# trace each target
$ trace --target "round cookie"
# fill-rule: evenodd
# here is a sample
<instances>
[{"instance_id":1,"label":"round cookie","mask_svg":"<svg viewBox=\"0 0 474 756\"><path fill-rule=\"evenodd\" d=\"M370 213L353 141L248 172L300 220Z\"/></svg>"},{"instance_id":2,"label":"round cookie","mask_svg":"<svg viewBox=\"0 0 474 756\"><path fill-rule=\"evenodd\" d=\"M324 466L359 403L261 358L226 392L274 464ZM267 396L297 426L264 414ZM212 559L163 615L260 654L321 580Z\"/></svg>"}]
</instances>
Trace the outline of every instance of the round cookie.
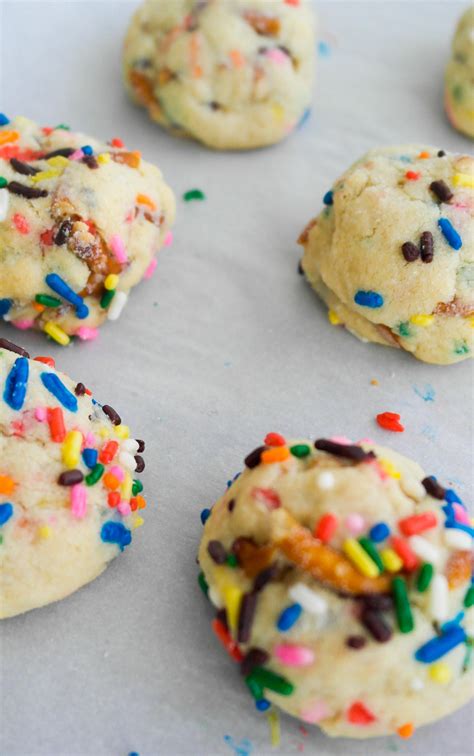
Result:
<instances>
[{"instance_id":1,"label":"round cookie","mask_svg":"<svg viewBox=\"0 0 474 756\"><path fill-rule=\"evenodd\" d=\"M464 506L454 491L445 489L414 462L390 450L365 441L352 444L345 439L287 440L273 433L245 459L245 469L213 507L201 513L205 526L199 553L200 585L218 611L212 628L239 668L259 710L265 711L272 703L306 722L317 724L329 735L363 738L394 733L408 738L415 728L451 713L472 697L471 653L474 617L471 563L472 528Z\"/></svg>"},{"instance_id":2,"label":"round cookie","mask_svg":"<svg viewBox=\"0 0 474 756\"><path fill-rule=\"evenodd\" d=\"M175 134L193 138L214 149L249 149L273 144L285 138L307 113L311 103L315 56L315 26L313 13L307 0L210 0L146 0L133 17L125 42L124 55L124 75L126 87L133 100L147 109L151 118Z\"/></svg>"},{"instance_id":3,"label":"round cookie","mask_svg":"<svg viewBox=\"0 0 474 756\"><path fill-rule=\"evenodd\" d=\"M474 7L470 7L462 16L456 30L452 45L452 55L447 67L445 77L445 107L447 115L453 126L461 132L474 139Z\"/></svg>"},{"instance_id":4,"label":"round cookie","mask_svg":"<svg viewBox=\"0 0 474 756\"><path fill-rule=\"evenodd\" d=\"M135 476L144 469L143 442L130 437L129 430L112 407L98 403L85 386L56 371L52 358L39 357L31 360L24 350L0 338L0 618L9 617L64 598L99 575L106 567L131 541L131 531L144 523L140 512L146 505L141 493L143 486Z\"/></svg>"},{"instance_id":5,"label":"round cookie","mask_svg":"<svg viewBox=\"0 0 474 756\"><path fill-rule=\"evenodd\" d=\"M472 356L473 343L474 285L473 159L467 156L446 153L435 148L412 145L374 149L351 167L324 197L325 209L306 226L298 241L304 248L302 269L312 286L329 307L329 318L332 324L341 324L361 339L404 349L419 359L430 363L451 364Z\"/></svg>"},{"instance_id":6,"label":"round cookie","mask_svg":"<svg viewBox=\"0 0 474 756\"><path fill-rule=\"evenodd\" d=\"M34 328L42 331L59 343L67 345L72 335L86 340L96 336L96 328L107 319L115 320L120 316L131 288L153 272L155 252L170 241L170 224L174 221L175 207L174 197L158 169L142 160L139 152L127 152L118 138L107 144L59 126L55 128L43 128L22 116L10 121L3 115L0 119L0 317L21 329Z\"/></svg>"}]
</instances>

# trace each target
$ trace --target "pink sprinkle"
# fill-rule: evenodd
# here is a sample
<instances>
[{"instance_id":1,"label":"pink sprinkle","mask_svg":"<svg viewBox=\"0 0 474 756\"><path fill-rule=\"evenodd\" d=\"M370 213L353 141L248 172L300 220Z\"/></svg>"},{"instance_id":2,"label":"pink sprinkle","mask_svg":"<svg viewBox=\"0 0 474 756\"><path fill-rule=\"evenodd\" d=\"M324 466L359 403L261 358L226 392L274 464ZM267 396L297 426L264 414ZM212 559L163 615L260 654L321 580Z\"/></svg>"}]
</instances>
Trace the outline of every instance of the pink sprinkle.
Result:
<instances>
[{"instance_id":1,"label":"pink sprinkle","mask_svg":"<svg viewBox=\"0 0 474 756\"><path fill-rule=\"evenodd\" d=\"M465 509L461 505L457 503L453 503L453 507L455 514L455 519L459 522L470 526L470 521L469 516Z\"/></svg>"},{"instance_id":2,"label":"pink sprinkle","mask_svg":"<svg viewBox=\"0 0 474 756\"><path fill-rule=\"evenodd\" d=\"M79 483L71 487L71 510L74 517L81 519L85 516L87 507L87 495L86 488L83 484Z\"/></svg>"},{"instance_id":3,"label":"pink sprinkle","mask_svg":"<svg viewBox=\"0 0 474 756\"><path fill-rule=\"evenodd\" d=\"M114 234L111 238L110 243L110 248L117 260L120 264L124 264L128 261L128 257L123 240L118 234Z\"/></svg>"},{"instance_id":4,"label":"pink sprinkle","mask_svg":"<svg viewBox=\"0 0 474 756\"><path fill-rule=\"evenodd\" d=\"M110 468L109 472L121 482L124 480L125 476L124 472L122 468L118 466L114 466Z\"/></svg>"},{"instance_id":5,"label":"pink sprinkle","mask_svg":"<svg viewBox=\"0 0 474 756\"><path fill-rule=\"evenodd\" d=\"M163 246L165 246L166 247L171 245L173 241L173 235L172 231L168 231L164 238L163 242Z\"/></svg>"},{"instance_id":6,"label":"pink sprinkle","mask_svg":"<svg viewBox=\"0 0 474 756\"><path fill-rule=\"evenodd\" d=\"M251 492L252 497L256 499L259 502L263 504L270 510L274 510L281 507L281 501L279 496L277 492L270 488L264 488L254 487Z\"/></svg>"},{"instance_id":7,"label":"pink sprinkle","mask_svg":"<svg viewBox=\"0 0 474 756\"><path fill-rule=\"evenodd\" d=\"M21 320L11 321L11 324L17 328L21 330L27 330L33 327L34 323L34 319L23 319Z\"/></svg>"},{"instance_id":8,"label":"pink sprinkle","mask_svg":"<svg viewBox=\"0 0 474 756\"><path fill-rule=\"evenodd\" d=\"M372 467L376 472L382 481L384 481L389 477L385 470L382 467L377 459L373 459L363 464L366 464Z\"/></svg>"},{"instance_id":9,"label":"pink sprinkle","mask_svg":"<svg viewBox=\"0 0 474 756\"><path fill-rule=\"evenodd\" d=\"M130 515L132 510L128 502L124 501L121 501L118 506L117 508L121 515L125 517Z\"/></svg>"},{"instance_id":10,"label":"pink sprinkle","mask_svg":"<svg viewBox=\"0 0 474 756\"><path fill-rule=\"evenodd\" d=\"M30 231L30 225L28 221L25 216L20 213L15 213L12 218L13 223L19 233L23 235L27 235Z\"/></svg>"},{"instance_id":11,"label":"pink sprinkle","mask_svg":"<svg viewBox=\"0 0 474 756\"><path fill-rule=\"evenodd\" d=\"M317 701L302 711L300 715L302 719L306 722L311 723L317 723L331 715L330 714L330 711L327 705L324 701Z\"/></svg>"},{"instance_id":12,"label":"pink sprinkle","mask_svg":"<svg viewBox=\"0 0 474 756\"><path fill-rule=\"evenodd\" d=\"M90 431L91 432L88 432L85 438L85 447L90 448L95 448L97 445L97 441L96 437L94 433Z\"/></svg>"},{"instance_id":13,"label":"pink sprinkle","mask_svg":"<svg viewBox=\"0 0 474 756\"><path fill-rule=\"evenodd\" d=\"M280 644L275 646L273 652L275 656L283 665L294 667L301 667L310 665L314 662L315 654L311 649L300 645L288 644Z\"/></svg>"},{"instance_id":14,"label":"pink sprinkle","mask_svg":"<svg viewBox=\"0 0 474 756\"><path fill-rule=\"evenodd\" d=\"M153 274L157 266L157 261L154 257L154 259L152 259L146 270L144 274L144 279L150 279Z\"/></svg>"},{"instance_id":15,"label":"pink sprinkle","mask_svg":"<svg viewBox=\"0 0 474 756\"><path fill-rule=\"evenodd\" d=\"M348 438L344 436L331 436L330 440L336 443L348 445L352 445L353 442Z\"/></svg>"},{"instance_id":16,"label":"pink sprinkle","mask_svg":"<svg viewBox=\"0 0 474 756\"><path fill-rule=\"evenodd\" d=\"M80 149L78 149L70 155L69 158L71 160L77 161L83 158L84 156L84 154L82 150Z\"/></svg>"},{"instance_id":17,"label":"pink sprinkle","mask_svg":"<svg viewBox=\"0 0 474 756\"><path fill-rule=\"evenodd\" d=\"M276 64L280 65L289 63L289 59L287 55L281 50L277 48L273 48L266 51L266 57Z\"/></svg>"},{"instance_id":18,"label":"pink sprinkle","mask_svg":"<svg viewBox=\"0 0 474 756\"><path fill-rule=\"evenodd\" d=\"M45 422L47 418L47 409L43 407L36 407L34 415L36 420L40 422Z\"/></svg>"},{"instance_id":19,"label":"pink sprinkle","mask_svg":"<svg viewBox=\"0 0 474 756\"><path fill-rule=\"evenodd\" d=\"M345 521L345 525L350 532L354 535L358 535L366 530L366 522L364 518L360 514L356 513L352 513L346 517Z\"/></svg>"},{"instance_id":20,"label":"pink sprinkle","mask_svg":"<svg viewBox=\"0 0 474 756\"><path fill-rule=\"evenodd\" d=\"M84 341L95 340L99 334L98 329L86 326L82 326L77 330L75 335L80 339Z\"/></svg>"}]
</instances>

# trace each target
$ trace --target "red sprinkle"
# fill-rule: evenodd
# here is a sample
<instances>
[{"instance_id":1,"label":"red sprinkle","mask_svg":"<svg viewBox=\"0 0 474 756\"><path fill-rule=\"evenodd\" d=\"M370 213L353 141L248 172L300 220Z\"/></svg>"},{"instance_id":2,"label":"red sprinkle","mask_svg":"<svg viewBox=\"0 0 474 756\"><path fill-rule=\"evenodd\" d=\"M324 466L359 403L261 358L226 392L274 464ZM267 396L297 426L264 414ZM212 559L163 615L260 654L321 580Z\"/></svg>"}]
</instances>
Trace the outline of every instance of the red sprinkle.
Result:
<instances>
[{"instance_id":1,"label":"red sprinkle","mask_svg":"<svg viewBox=\"0 0 474 756\"><path fill-rule=\"evenodd\" d=\"M417 180L420 178L421 174L421 173L409 170L409 171L406 172L405 177L409 180Z\"/></svg>"},{"instance_id":2,"label":"red sprinkle","mask_svg":"<svg viewBox=\"0 0 474 756\"><path fill-rule=\"evenodd\" d=\"M408 517L398 521L398 527L406 537L421 533L434 527L437 525L437 518L434 512L428 511Z\"/></svg>"},{"instance_id":3,"label":"red sprinkle","mask_svg":"<svg viewBox=\"0 0 474 756\"><path fill-rule=\"evenodd\" d=\"M109 507L113 508L117 507L120 502L120 493L117 491L113 491L108 494L108 503Z\"/></svg>"},{"instance_id":4,"label":"red sprinkle","mask_svg":"<svg viewBox=\"0 0 474 756\"><path fill-rule=\"evenodd\" d=\"M63 412L61 408L48 408L47 413L47 417L51 435L53 441L57 443L61 443L65 440L66 432L64 422Z\"/></svg>"},{"instance_id":5,"label":"red sprinkle","mask_svg":"<svg viewBox=\"0 0 474 756\"><path fill-rule=\"evenodd\" d=\"M379 426L387 430L394 432L402 432L406 429L404 427L400 422L400 415L397 413L389 412L385 412L377 415L376 420Z\"/></svg>"},{"instance_id":6,"label":"red sprinkle","mask_svg":"<svg viewBox=\"0 0 474 756\"><path fill-rule=\"evenodd\" d=\"M108 464L112 461L118 450L119 446L116 441L108 441L102 448L99 455L99 461L104 464Z\"/></svg>"},{"instance_id":7,"label":"red sprinkle","mask_svg":"<svg viewBox=\"0 0 474 756\"><path fill-rule=\"evenodd\" d=\"M34 360L47 365L53 368L55 368L55 361L52 357L46 356L38 356L34 358Z\"/></svg>"},{"instance_id":8,"label":"red sprinkle","mask_svg":"<svg viewBox=\"0 0 474 756\"><path fill-rule=\"evenodd\" d=\"M42 132L47 136L51 134L54 130L53 127L42 127Z\"/></svg>"},{"instance_id":9,"label":"red sprinkle","mask_svg":"<svg viewBox=\"0 0 474 756\"><path fill-rule=\"evenodd\" d=\"M355 701L350 707L347 712L346 716L348 721L354 724L361 725L368 725L375 721L376 721L376 717L363 703L359 701Z\"/></svg>"},{"instance_id":10,"label":"red sprinkle","mask_svg":"<svg viewBox=\"0 0 474 756\"><path fill-rule=\"evenodd\" d=\"M125 146L124 143L121 138L114 137L111 141L111 145L118 148L122 148Z\"/></svg>"},{"instance_id":11,"label":"red sprinkle","mask_svg":"<svg viewBox=\"0 0 474 756\"><path fill-rule=\"evenodd\" d=\"M273 510L281 507L281 501L279 496L277 492L272 489L268 489L255 487L252 491L252 496L260 502L266 505L269 510Z\"/></svg>"},{"instance_id":12,"label":"red sprinkle","mask_svg":"<svg viewBox=\"0 0 474 756\"><path fill-rule=\"evenodd\" d=\"M394 549L403 562L405 570L409 571L411 572L418 568L419 562L418 558L411 549L408 543L400 537L395 536L390 540Z\"/></svg>"},{"instance_id":13,"label":"red sprinkle","mask_svg":"<svg viewBox=\"0 0 474 756\"><path fill-rule=\"evenodd\" d=\"M336 516L329 513L325 513L321 518L317 524L314 535L315 537L325 543L330 541L334 534L338 526L338 520Z\"/></svg>"},{"instance_id":14,"label":"red sprinkle","mask_svg":"<svg viewBox=\"0 0 474 756\"><path fill-rule=\"evenodd\" d=\"M283 446L287 443L285 439L281 434L275 433L268 433L265 438L264 443L265 445L274 447Z\"/></svg>"},{"instance_id":15,"label":"red sprinkle","mask_svg":"<svg viewBox=\"0 0 474 756\"><path fill-rule=\"evenodd\" d=\"M40 239L41 243L45 246L52 246L53 244L53 238L54 234L53 229L48 229L40 234Z\"/></svg>"},{"instance_id":16,"label":"red sprinkle","mask_svg":"<svg viewBox=\"0 0 474 756\"><path fill-rule=\"evenodd\" d=\"M231 657L237 662L240 663L244 658L237 645L224 625L219 619L215 618L211 624L213 630L217 637Z\"/></svg>"},{"instance_id":17,"label":"red sprinkle","mask_svg":"<svg viewBox=\"0 0 474 756\"><path fill-rule=\"evenodd\" d=\"M23 215L19 213L14 213L12 220L14 225L20 234L27 235L30 231L30 226L27 220Z\"/></svg>"}]
</instances>

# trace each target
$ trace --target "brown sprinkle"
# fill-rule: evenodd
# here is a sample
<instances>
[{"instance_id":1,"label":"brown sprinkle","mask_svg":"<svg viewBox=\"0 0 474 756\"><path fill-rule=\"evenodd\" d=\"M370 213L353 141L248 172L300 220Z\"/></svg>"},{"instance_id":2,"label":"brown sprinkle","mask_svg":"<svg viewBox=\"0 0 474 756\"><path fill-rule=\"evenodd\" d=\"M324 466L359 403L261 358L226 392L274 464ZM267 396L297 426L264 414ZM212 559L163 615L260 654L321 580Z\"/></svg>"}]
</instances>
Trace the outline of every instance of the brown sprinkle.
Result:
<instances>
[{"instance_id":1,"label":"brown sprinkle","mask_svg":"<svg viewBox=\"0 0 474 756\"><path fill-rule=\"evenodd\" d=\"M402 252L404 257L407 262L412 262L416 260L420 255L420 251L418 247L412 242L408 241L402 245Z\"/></svg>"},{"instance_id":2,"label":"brown sprinkle","mask_svg":"<svg viewBox=\"0 0 474 756\"><path fill-rule=\"evenodd\" d=\"M454 196L448 185L442 180L434 181L430 184L430 189L440 201L445 203L450 201Z\"/></svg>"},{"instance_id":3,"label":"brown sprinkle","mask_svg":"<svg viewBox=\"0 0 474 756\"><path fill-rule=\"evenodd\" d=\"M420 243L420 248L421 258L424 263L431 263L433 259L434 255L434 244L433 237L430 231L426 231L421 234Z\"/></svg>"}]
</instances>

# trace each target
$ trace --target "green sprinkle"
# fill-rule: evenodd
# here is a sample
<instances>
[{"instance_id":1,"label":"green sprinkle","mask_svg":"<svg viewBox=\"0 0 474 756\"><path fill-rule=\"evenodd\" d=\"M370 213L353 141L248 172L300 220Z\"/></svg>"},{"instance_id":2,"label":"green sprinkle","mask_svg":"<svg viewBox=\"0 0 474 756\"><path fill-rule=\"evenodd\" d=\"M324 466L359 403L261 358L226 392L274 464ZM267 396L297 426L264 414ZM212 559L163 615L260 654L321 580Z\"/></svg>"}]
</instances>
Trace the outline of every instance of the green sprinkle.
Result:
<instances>
[{"instance_id":1,"label":"green sprinkle","mask_svg":"<svg viewBox=\"0 0 474 756\"><path fill-rule=\"evenodd\" d=\"M304 444L297 444L289 448L292 455L298 458L303 458L311 454L311 446Z\"/></svg>"},{"instance_id":2,"label":"green sprinkle","mask_svg":"<svg viewBox=\"0 0 474 756\"><path fill-rule=\"evenodd\" d=\"M467 591L464 598L464 607L469 608L474 605L474 585L471 585L469 589Z\"/></svg>"},{"instance_id":3,"label":"green sprinkle","mask_svg":"<svg viewBox=\"0 0 474 756\"><path fill-rule=\"evenodd\" d=\"M38 294L34 297L36 302L43 305L47 307L55 308L61 306L61 300L55 297L45 294Z\"/></svg>"},{"instance_id":4,"label":"green sprinkle","mask_svg":"<svg viewBox=\"0 0 474 756\"><path fill-rule=\"evenodd\" d=\"M466 641L466 651L463 662L462 671L464 673L468 671L471 665L472 660L473 642L473 638L468 638Z\"/></svg>"},{"instance_id":5,"label":"green sprinkle","mask_svg":"<svg viewBox=\"0 0 474 756\"><path fill-rule=\"evenodd\" d=\"M0 177L0 188L6 187L8 185L8 181L5 177L1 176Z\"/></svg>"},{"instance_id":6,"label":"green sprinkle","mask_svg":"<svg viewBox=\"0 0 474 756\"><path fill-rule=\"evenodd\" d=\"M98 482L102 476L104 472L104 465L97 463L90 473L85 477L85 481L88 486L91 486Z\"/></svg>"},{"instance_id":7,"label":"green sprinkle","mask_svg":"<svg viewBox=\"0 0 474 756\"><path fill-rule=\"evenodd\" d=\"M408 598L406 582L403 578L396 576L392 582L392 587L395 603L396 614L399 628L402 633L406 633L411 632L414 628L414 622Z\"/></svg>"},{"instance_id":8,"label":"green sprinkle","mask_svg":"<svg viewBox=\"0 0 474 756\"><path fill-rule=\"evenodd\" d=\"M402 322L397 326L399 335L406 338L406 337L410 337L411 334L409 324L408 322Z\"/></svg>"},{"instance_id":9,"label":"green sprinkle","mask_svg":"<svg viewBox=\"0 0 474 756\"><path fill-rule=\"evenodd\" d=\"M55 127L55 130L61 130L70 131L70 126L62 123Z\"/></svg>"},{"instance_id":10,"label":"green sprinkle","mask_svg":"<svg viewBox=\"0 0 474 756\"><path fill-rule=\"evenodd\" d=\"M292 695L295 686L282 676L276 674L268 669L260 667L256 667L246 679L246 681L251 680L263 688L266 688L282 695Z\"/></svg>"},{"instance_id":11,"label":"green sprinkle","mask_svg":"<svg viewBox=\"0 0 474 756\"><path fill-rule=\"evenodd\" d=\"M143 485L141 481L139 480L133 480L132 488L132 492L133 496L135 496L143 491Z\"/></svg>"},{"instance_id":12,"label":"green sprinkle","mask_svg":"<svg viewBox=\"0 0 474 756\"><path fill-rule=\"evenodd\" d=\"M200 572L198 576L198 583L204 595L207 597L209 589L209 587L203 572Z\"/></svg>"},{"instance_id":13,"label":"green sprinkle","mask_svg":"<svg viewBox=\"0 0 474 756\"><path fill-rule=\"evenodd\" d=\"M418 574L416 585L417 585L417 590L422 593L426 591L430 584L433 576L434 570L433 565L429 563L424 563L421 568Z\"/></svg>"},{"instance_id":14,"label":"green sprinkle","mask_svg":"<svg viewBox=\"0 0 474 756\"><path fill-rule=\"evenodd\" d=\"M100 307L103 309L107 309L115 295L115 290L105 290L100 301Z\"/></svg>"},{"instance_id":15,"label":"green sprinkle","mask_svg":"<svg viewBox=\"0 0 474 756\"><path fill-rule=\"evenodd\" d=\"M462 101L463 97L463 89L462 85L458 84L456 84L452 89L452 95L455 101L458 102Z\"/></svg>"},{"instance_id":16,"label":"green sprinkle","mask_svg":"<svg viewBox=\"0 0 474 756\"><path fill-rule=\"evenodd\" d=\"M384 570L384 565L379 553L373 543L369 538L365 537L359 538L359 542L362 547L375 563L381 572L385 571Z\"/></svg>"},{"instance_id":17,"label":"green sprinkle","mask_svg":"<svg viewBox=\"0 0 474 756\"><path fill-rule=\"evenodd\" d=\"M235 554L229 554L226 559L226 561L227 565L235 569L238 565L237 558Z\"/></svg>"},{"instance_id":18,"label":"green sprinkle","mask_svg":"<svg viewBox=\"0 0 474 756\"><path fill-rule=\"evenodd\" d=\"M3 542L3 535L0 535L0 546Z\"/></svg>"},{"instance_id":19,"label":"green sprinkle","mask_svg":"<svg viewBox=\"0 0 474 756\"><path fill-rule=\"evenodd\" d=\"M461 341L455 342L455 348L454 350L457 355L467 354L469 352L469 348L465 340Z\"/></svg>"},{"instance_id":20,"label":"green sprinkle","mask_svg":"<svg viewBox=\"0 0 474 756\"><path fill-rule=\"evenodd\" d=\"M258 682L254 680L251 674L245 678L245 682L249 689L251 694L256 701L261 700L264 696L264 692L262 686Z\"/></svg>"},{"instance_id":21,"label":"green sprinkle","mask_svg":"<svg viewBox=\"0 0 474 756\"><path fill-rule=\"evenodd\" d=\"M206 199L204 192L199 189L193 189L184 193L183 198L185 202L197 200L201 200L201 201Z\"/></svg>"}]
</instances>

